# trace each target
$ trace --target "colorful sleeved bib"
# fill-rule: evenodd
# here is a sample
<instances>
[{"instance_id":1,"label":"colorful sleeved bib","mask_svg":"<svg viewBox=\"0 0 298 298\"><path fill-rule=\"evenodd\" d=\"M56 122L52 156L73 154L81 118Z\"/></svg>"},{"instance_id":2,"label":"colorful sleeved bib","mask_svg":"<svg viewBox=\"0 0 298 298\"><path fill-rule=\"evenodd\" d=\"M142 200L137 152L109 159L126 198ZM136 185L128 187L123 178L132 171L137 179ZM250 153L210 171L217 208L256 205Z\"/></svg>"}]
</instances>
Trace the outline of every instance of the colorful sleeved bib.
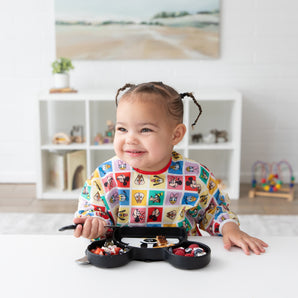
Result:
<instances>
[{"instance_id":1,"label":"colorful sleeved bib","mask_svg":"<svg viewBox=\"0 0 298 298\"><path fill-rule=\"evenodd\" d=\"M101 164L94 172L91 178L86 181L81 194L77 216L98 216L110 223L118 225L142 226L185 227L190 235L200 235L198 227L213 235L220 235L222 223L228 220L238 222L236 215L229 210L229 199L220 190L215 178L209 170L199 163L182 157L179 153L173 152L171 161L164 170L154 173L143 172L132 168L126 163L115 157Z\"/></svg>"}]
</instances>

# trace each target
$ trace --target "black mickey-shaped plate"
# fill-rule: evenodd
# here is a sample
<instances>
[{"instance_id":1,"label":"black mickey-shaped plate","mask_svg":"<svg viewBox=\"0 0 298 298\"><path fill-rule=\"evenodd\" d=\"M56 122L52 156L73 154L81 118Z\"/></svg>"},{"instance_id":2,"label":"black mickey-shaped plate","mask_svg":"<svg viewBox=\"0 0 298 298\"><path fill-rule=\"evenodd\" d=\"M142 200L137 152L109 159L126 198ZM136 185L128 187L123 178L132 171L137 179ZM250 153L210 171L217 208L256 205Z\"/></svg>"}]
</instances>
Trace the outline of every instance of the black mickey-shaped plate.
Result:
<instances>
[{"instance_id":1,"label":"black mickey-shaped plate","mask_svg":"<svg viewBox=\"0 0 298 298\"><path fill-rule=\"evenodd\" d=\"M92 249L104 246L105 240L94 241L87 247L86 254L89 262L95 266L105 268L110 268L122 266L133 260L150 261L166 261L173 265L174 267L182 269L196 269L201 268L209 264L211 256L211 249L203 243L191 241L187 241L187 234L184 228L174 227L137 227L125 226L114 229L113 240L116 245L126 250L125 253L121 255L98 255L91 252ZM172 252L174 248L181 247L187 248L191 244L197 244L204 250L205 254L201 256L193 257L176 255ZM159 248L154 245L154 241L157 236L165 236L168 242L172 246Z\"/></svg>"}]
</instances>

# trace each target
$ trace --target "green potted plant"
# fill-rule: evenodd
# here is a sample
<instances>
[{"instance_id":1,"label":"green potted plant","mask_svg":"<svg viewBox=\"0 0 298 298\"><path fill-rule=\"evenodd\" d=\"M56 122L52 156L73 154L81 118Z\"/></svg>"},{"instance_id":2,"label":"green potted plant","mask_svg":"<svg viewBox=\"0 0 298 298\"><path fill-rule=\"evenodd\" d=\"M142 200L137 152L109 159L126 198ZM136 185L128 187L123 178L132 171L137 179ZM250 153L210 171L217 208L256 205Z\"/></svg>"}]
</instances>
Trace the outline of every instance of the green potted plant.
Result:
<instances>
[{"instance_id":1,"label":"green potted plant","mask_svg":"<svg viewBox=\"0 0 298 298\"><path fill-rule=\"evenodd\" d=\"M71 60L67 58L61 57L53 62L52 65L52 72L54 76L54 87L57 88L69 88L69 74L68 72L72 69L74 69L74 66L72 64Z\"/></svg>"}]
</instances>

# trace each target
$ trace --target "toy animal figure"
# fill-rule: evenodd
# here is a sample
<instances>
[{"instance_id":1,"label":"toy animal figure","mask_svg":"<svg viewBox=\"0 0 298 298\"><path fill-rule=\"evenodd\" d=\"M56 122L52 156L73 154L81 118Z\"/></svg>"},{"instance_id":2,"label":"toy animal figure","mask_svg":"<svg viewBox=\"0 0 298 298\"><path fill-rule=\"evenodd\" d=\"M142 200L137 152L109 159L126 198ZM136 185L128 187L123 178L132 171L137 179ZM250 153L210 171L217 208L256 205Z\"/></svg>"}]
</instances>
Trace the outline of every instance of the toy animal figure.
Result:
<instances>
[{"instance_id":1,"label":"toy animal figure","mask_svg":"<svg viewBox=\"0 0 298 298\"><path fill-rule=\"evenodd\" d=\"M197 143L203 140L203 135L200 133L192 135L192 141L193 143Z\"/></svg>"},{"instance_id":2,"label":"toy animal figure","mask_svg":"<svg viewBox=\"0 0 298 298\"><path fill-rule=\"evenodd\" d=\"M223 130L221 131L214 129L209 132L212 134L214 134L215 138L215 143L218 143L218 139L221 138L223 138L226 143L228 141L227 134L228 134L227 131Z\"/></svg>"}]
</instances>

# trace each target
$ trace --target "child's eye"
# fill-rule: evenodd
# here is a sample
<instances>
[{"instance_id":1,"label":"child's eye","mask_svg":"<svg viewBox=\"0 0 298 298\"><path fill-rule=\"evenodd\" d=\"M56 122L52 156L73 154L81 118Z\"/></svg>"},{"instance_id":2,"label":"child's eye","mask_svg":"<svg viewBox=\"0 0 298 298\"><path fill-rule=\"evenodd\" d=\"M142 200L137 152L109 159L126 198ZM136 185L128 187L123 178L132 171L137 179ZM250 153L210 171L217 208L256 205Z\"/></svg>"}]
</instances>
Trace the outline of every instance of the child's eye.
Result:
<instances>
[{"instance_id":1,"label":"child's eye","mask_svg":"<svg viewBox=\"0 0 298 298\"><path fill-rule=\"evenodd\" d=\"M117 130L117 131L122 132L126 132L127 130L126 129L122 127L118 127Z\"/></svg>"},{"instance_id":2,"label":"child's eye","mask_svg":"<svg viewBox=\"0 0 298 298\"><path fill-rule=\"evenodd\" d=\"M152 132L152 130L148 128L145 128L141 129L141 132L147 133L148 132Z\"/></svg>"}]
</instances>

